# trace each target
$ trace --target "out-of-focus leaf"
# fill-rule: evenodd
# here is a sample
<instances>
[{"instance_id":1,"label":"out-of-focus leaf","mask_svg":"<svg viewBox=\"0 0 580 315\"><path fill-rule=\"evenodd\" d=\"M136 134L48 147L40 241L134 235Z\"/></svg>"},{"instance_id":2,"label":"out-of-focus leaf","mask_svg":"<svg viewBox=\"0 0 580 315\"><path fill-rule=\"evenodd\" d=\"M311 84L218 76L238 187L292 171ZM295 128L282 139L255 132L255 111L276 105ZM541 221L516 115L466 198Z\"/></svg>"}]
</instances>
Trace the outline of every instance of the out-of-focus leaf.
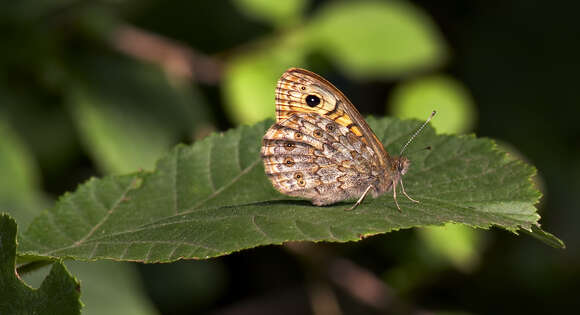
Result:
<instances>
[{"instance_id":1,"label":"out-of-focus leaf","mask_svg":"<svg viewBox=\"0 0 580 315\"><path fill-rule=\"evenodd\" d=\"M175 313L196 313L196 310L203 309L214 303L221 298L227 289L227 271L221 260L209 260L205 261L195 260L188 260L186 261L180 261L170 264L147 264L141 266L142 272L147 275L143 280L148 289L148 294L158 303L159 311L171 310Z\"/></svg>"},{"instance_id":2,"label":"out-of-focus leaf","mask_svg":"<svg viewBox=\"0 0 580 315\"><path fill-rule=\"evenodd\" d=\"M460 82L448 76L442 75L437 75L404 82L394 89L390 102L390 104L393 114L398 117L407 119L412 118L425 119L432 110L438 110L437 118L432 121L432 125L441 133L464 133L473 129L475 124L477 114L474 102L467 88Z\"/></svg>"},{"instance_id":3,"label":"out-of-focus leaf","mask_svg":"<svg viewBox=\"0 0 580 315\"><path fill-rule=\"evenodd\" d=\"M37 166L33 157L26 147L13 130L6 124L0 121L0 175L0 209L9 213L13 216L20 225L26 227L34 216L38 214L45 203L39 187L39 176Z\"/></svg>"},{"instance_id":4,"label":"out-of-focus leaf","mask_svg":"<svg viewBox=\"0 0 580 315\"><path fill-rule=\"evenodd\" d=\"M83 315L97 315L101 314L116 315L152 315L158 313L155 309L145 292L142 286L141 280L134 266L126 263L103 261L87 263L85 262L66 262L67 267L82 281L83 287L83 294L80 298L84 305Z\"/></svg>"},{"instance_id":5,"label":"out-of-focus leaf","mask_svg":"<svg viewBox=\"0 0 580 315\"><path fill-rule=\"evenodd\" d=\"M473 315L475 314L465 311L448 311L444 310L446 311L436 311L432 313L435 315Z\"/></svg>"},{"instance_id":6,"label":"out-of-focus leaf","mask_svg":"<svg viewBox=\"0 0 580 315\"><path fill-rule=\"evenodd\" d=\"M468 272L474 270L479 264L481 250L480 246L482 242L480 231L468 227L463 225L455 224L447 224L443 227L432 227L420 230L419 234L424 242L430 250L433 255L437 255L461 271Z\"/></svg>"},{"instance_id":7,"label":"out-of-focus leaf","mask_svg":"<svg viewBox=\"0 0 580 315\"><path fill-rule=\"evenodd\" d=\"M102 170L111 173L122 173L142 169L151 169L157 159L173 145L180 140L180 136L193 134L196 127L200 128L208 123L209 117L200 98L191 90L184 87L172 86L158 69L128 60L108 58L100 59L91 59L85 70L83 84L76 85L69 91L70 95L69 104L85 147Z\"/></svg>"},{"instance_id":8,"label":"out-of-focus leaf","mask_svg":"<svg viewBox=\"0 0 580 315\"><path fill-rule=\"evenodd\" d=\"M223 92L226 101L225 108L231 121L237 124L248 124L255 123L269 117L274 117L275 109L274 103L276 83L282 73L288 68L301 65L304 53L300 48L292 49L294 39L289 40L275 47L240 56L230 61L225 72Z\"/></svg>"},{"instance_id":9,"label":"out-of-focus leaf","mask_svg":"<svg viewBox=\"0 0 580 315\"><path fill-rule=\"evenodd\" d=\"M67 168L78 155L74 127L63 106L53 104L54 100L36 90L39 86L12 86L0 80L0 119L10 126L25 145L28 152L38 164L43 166L43 170L47 177L58 174L63 168ZM22 223L17 218L18 224Z\"/></svg>"},{"instance_id":10,"label":"out-of-focus leaf","mask_svg":"<svg viewBox=\"0 0 580 315\"><path fill-rule=\"evenodd\" d=\"M3 3L3 8L0 13L0 20L8 19L16 21L32 23L33 20L41 18L55 12L66 9L75 3L75 0L42 1L26 0L10 2Z\"/></svg>"},{"instance_id":11,"label":"out-of-focus leaf","mask_svg":"<svg viewBox=\"0 0 580 315\"><path fill-rule=\"evenodd\" d=\"M243 12L252 17L263 20L275 26L290 26L297 23L301 18L303 12L308 2L307 0L288 0L282 1L260 0L235 0L234 2Z\"/></svg>"},{"instance_id":12,"label":"out-of-focus leaf","mask_svg":"<svg viewBox=\"0 0 580 315\"><path fill-rule=\"evenodd\" d=\"M72 314L80 314L81 304L79 300L80 293L78 281L70 275L62 263L58 262L54 263L49 274L38 289L32 289L19 279L15 271L16 239L17 227L16 222L7 215L1 214L0 220L0 314L61 314L65 315Z\"/></svg>"},{"instance_id":13,"label":"out-of-focus leaf","mask_svg":"<svg viewBox=\"0 0 580 315\"><path fill-rule=\"evenodd\" d=\"M431 146L432 150L420 150L408 156L413 164L405 177L406 191L422 203L414 203L400 197L401 212L397 211L391 193L375 199L369 198L354 211L344 211L353 202L345 202L325 207L316 207L305 201L297 200L277 193L266 178L260 156L261 139L271 120L251 127L243 127L196 142L193 146L179 146L159 162L155 171L93 179L80 186L76 192L64 195L54 208L36 218L21 239L22 255L61 257L88 260L102 258L149 262L162 262L188 258L209 258L261 245L278 244L289 241L353 241L365 236L406 228L459 223L473 227L488 228L495 225L516 233L520 229L530 230L540 220L535 207L540 195L531 182L536 169L499 151L491 140L466 137L436 135L430 127L414 142L418 147ZM370 118L368 122L390 152L399 149L420 122Z\"/></svg>"},{"instance_id":14,"label":"out-of-focus leaf","mask_svg":"<svg viewBox=\"0 0 580 315\"><path fill-rule=\"evenodd\" d=\"M439 31L428 15L409 2L395 1L353 1L349 2L331 2L312 18L311 22L306 31L310 38L309 46L329 56L336 61L337 66L341 67L356 76L399 76L410 72L438 66L444 62L447 56L447 48Z\"/></svg>"}]
</instances>

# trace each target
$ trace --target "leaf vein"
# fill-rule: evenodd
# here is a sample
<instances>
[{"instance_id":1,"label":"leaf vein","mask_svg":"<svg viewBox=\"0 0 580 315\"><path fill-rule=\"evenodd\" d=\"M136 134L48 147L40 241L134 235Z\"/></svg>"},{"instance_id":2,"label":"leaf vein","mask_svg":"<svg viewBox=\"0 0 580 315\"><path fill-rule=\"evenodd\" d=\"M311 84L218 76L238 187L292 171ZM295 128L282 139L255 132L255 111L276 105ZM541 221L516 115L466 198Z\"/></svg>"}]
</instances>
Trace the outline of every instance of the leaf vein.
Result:
<instances>
[{"instance_id":1,"label":"leaf vein","mask_svg":"<svg viewBox=\"0 0 580 315\"><path fill-rule=\"evenodd\" d=\"M294 220L293 222L295 227L296 227L297 231L301 233L305 237L308 239L311 239L311 237L302 230L302 227L301 229L298 223L298 220Z\"/></svg>"},{"instance_id":2,"label":"leaf vein","mask_svg":"<svg viewBox=\"0 0 580 315\"><path fill-rule=\"evenodd\" d=\"M92 225L90 222L89 218L87 217L88 213L88 211L80 211L80 209L78 208L76 203L72 197L73 196L69 196L69 198L67 198L67 202L75 211L75 212L77 215L86 226L88 230Z\"/></svg>"},{"instance_id":3,"label":"leaf vein","mask_svg":"<svg viewBox=\"0 0 580 315\"><path fill-rule=\"evenodd\" d=\"M175 153L173 172L172 177L173 175L173 182L172 180L173 188L172 186L173 192L173 198L174 212L176 215L179 214L179 210L178 187L178 178L179 160L181 150L178 150L176 154Z\"/></svg>"},{"instance_id":4,"label":"leaf vein","mask_svg":"<svg viewBox=\"0 0 580 315\"><path fill-rule=\"evenodd\" d=\"M269 240L273 240L272 239L258 224L255 220L256 219L256 215L252 215L251 217L251 221L253 225L259 233L260 233L264 236Z\"/></svg>"},{"instance_id":5,"label":"leaf vein","mask_svg":"<svg viewBox=\"0 0 580 315\"><path fill-rule=\"evenodd\" d=\"M90 259L94 258L94 256L100 243L95 243L95 244L88 257Z\"/></svg>"},{"instance_id":6,"label":"leaf vein","mask_svg":"<svg viewBox=\"0 0 580 315\"><path fill-rule=\"evenodd\" d=\"M192 207L186 210L187 211L191 211L197 209L206 202L214 198L218 195L223 191L232 185L239 179L250 171L257 165L260 160L256 160L245 169L241 171L238 175L233 178L227 183L215 191L203 200L202 200L197 203Z\"/></svg>"},{"instance_id":7,"label":"leaf vein","mask_svg":"<svg viewBox=\"0 0 580 315\"><path fill-rule=\"evenodd\" d=\"M209 141L208 156L207 168L208 170L208 183L213 193L215 193L216 190L214 182L212 176L211 164L213 147L214 145L214 139L210 139L213 141Z\"/></svg>"},{"instance_id":8,"label":"leaf vein","mask_svg":"<svg viewBox=\"0 0 580 315\"><path fill-rule=\"evenodd\" d=\"M110 216L114 211L120 204L124 199L126 195L131 189L136 179L137 178L133 178L133 180L127 186L123 192L99 222L83 237L73 244L77 246L85 241L90 237L107 221Z\"/></svg>"}]
</instances>

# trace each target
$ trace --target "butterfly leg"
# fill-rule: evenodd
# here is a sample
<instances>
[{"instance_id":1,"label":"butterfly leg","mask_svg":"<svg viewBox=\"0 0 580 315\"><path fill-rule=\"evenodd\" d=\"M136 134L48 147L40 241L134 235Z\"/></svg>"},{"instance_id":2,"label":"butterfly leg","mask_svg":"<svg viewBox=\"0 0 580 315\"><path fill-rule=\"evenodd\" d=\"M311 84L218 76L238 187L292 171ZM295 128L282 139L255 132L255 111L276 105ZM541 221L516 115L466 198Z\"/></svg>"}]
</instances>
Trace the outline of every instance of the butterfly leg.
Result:
<instances>
[{"instance_id":1,"label":"butterfly leg","mask_svg":"<svg viewBox=\"0 0 580 315\"><path fill-rule=\"evenodd\" d=\"M401 177L400 182L402 190L402 193L410 200L417 203L420 203L420 201L414 199L409 196L406 192L404 188L403 182Z\"/></svg>"},{"instance_id":2,"label":"butterfly leg","mask_svg":"<svg viewBox=\"0 0 580 315\"><path fill-rule=\"evenodd\" d=\"M396 194L397 196L396 192L396 188L397 184L396 182L393 182L393 188L392 186L393 194L394 201L396 205L399 212L403 212L402 211L397 201Z\"/></svg>"},{"instance_id":3,"label":"butterfly leg","mask_svg":"<svg viewBox=\"0 0 580 315\"><path fill-rule=\"evenodd\" d=\"M366 196L369 192L372 187L373 189L373 185L369 185L363 193L362 195L353 206L345 210L349 211L353 210L360 205Z\"/></svg>"}]
</instances>

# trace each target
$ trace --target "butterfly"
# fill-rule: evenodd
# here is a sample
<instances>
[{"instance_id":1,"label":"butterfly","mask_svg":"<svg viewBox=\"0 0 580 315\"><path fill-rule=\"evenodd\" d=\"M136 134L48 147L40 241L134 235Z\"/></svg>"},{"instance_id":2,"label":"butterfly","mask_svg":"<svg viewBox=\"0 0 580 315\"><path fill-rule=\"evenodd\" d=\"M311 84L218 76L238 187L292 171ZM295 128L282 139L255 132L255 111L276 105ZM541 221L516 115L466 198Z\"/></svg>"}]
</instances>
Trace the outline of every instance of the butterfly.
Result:
<instances>
[{"instance_id":1,"label":"butterfly","mask_svg":"<svg viewBox=\"0 0 580 315\"><path fill-rule=\"evenodd\" d=\"M275 93L276 111L276 122L268 129L263 138L261 152L266 174L276 189L283 194L310 199L317 206L328 205L347 199L358 198L357 202L347 210L352 210L362 203L369 193L375 198L391 190L396 207L401 212L397 199L397 187L400 183L402 193L411 201L418 202L406 194L401 177L406 174L411 163L406 156L391 156L354 106L342 92L322 77L308 70L297 68L292 68L285 71L278 81ZM411 141L435 114L434 110L429 118L404 146L401 153Z\"/></svg>"}]
</instances>

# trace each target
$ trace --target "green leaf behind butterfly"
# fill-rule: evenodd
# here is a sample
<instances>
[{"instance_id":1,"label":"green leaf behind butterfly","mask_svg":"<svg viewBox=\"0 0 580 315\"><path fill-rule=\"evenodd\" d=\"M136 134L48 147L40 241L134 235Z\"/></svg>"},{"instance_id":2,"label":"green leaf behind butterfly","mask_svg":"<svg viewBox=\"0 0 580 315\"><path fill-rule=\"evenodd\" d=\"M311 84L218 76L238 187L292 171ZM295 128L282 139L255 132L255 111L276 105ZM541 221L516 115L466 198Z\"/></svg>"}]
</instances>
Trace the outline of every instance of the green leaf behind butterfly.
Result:
<instances>
[{"instance_id":1,"label":"green leaf behind butterfly","mask_svg":"<svg viewBox=\"0 0 580 315\"><path fill-rule=\"evenodd\" d=\"M339 1L330 2L314 15L306 27L309 46L334 60L337 65L355 77L397 77L421 70L435 68L444 64L448 57L448 48L438 28L429 16L418 7L409 2L399 1Z\"/></svg>"},{"instance_id":2,"label":"green leaf behind butterfly","mask_svg":"<svg viewBox=\"0 0 580 315\"><path fill-rule=\"evenodd\" d=\"M250 17L267 22L279 28L292 26L299 22L308 4L308 0L289 0L281 1L259 0L234 0L233 3L243 12Z\"/></svg>"},{"instance_id":3,"label":"green leaf behind butterfly","mask_svg":"<svg viewBox=\"0 0 580 315\"><path fill-rule=\"evenodd\" d=\"M563 247L563 243L537 226L539 218L535 206L541 196L530 181L535 172L534 168L497 150L492 140L467 136L436 135L432 128L427 128L408 149L411 167L404 179L407 192L422 203L412 203L402 196L398 198L403 212L397 211L390 192L376 199L368 198L354 211L345 211L353 202L347 201L325 207L312 206L309 202L288 197L275 191L265 175L260 155L261 138L272 121L266 121L250 127L245 126L220 134L215 134L191 146L180 145L159 162L155 171L93 179L83 184L73 193L65 194L54 207L35 219L21 240L21 254L90 260L95 259L108 259L153 262L164 262L190 258L200 259L224 255L237 251L262 245L279 244L289 241L324 241L343 242L357 240L362 237L407 228L437 225L453 222L481 228L498 226L513 232L524 229L553 246ZM392 118L370 119L369 123L389 152L397 152L420 122L402 121Z\"/></svg>"},{"instance_id":4,"label":"green leaf behind butterfly","mask_svg":"<svg viewBox=\"0 0 580 315\"><path fill-rule=\"evenodd\" d=\"M141 169L152 169L157 159L175 143L180 136L199 133L202 129L207 128L211 119L203 100L194 88L176 83L172 84L159 69L124 58L109 56L90 56L83 60L83 80L78 80L68 93L68 108L73 117L80 135L80 140L93 160L101 170L108 173L121 174Z\"/></svg>"}]
</instances>

